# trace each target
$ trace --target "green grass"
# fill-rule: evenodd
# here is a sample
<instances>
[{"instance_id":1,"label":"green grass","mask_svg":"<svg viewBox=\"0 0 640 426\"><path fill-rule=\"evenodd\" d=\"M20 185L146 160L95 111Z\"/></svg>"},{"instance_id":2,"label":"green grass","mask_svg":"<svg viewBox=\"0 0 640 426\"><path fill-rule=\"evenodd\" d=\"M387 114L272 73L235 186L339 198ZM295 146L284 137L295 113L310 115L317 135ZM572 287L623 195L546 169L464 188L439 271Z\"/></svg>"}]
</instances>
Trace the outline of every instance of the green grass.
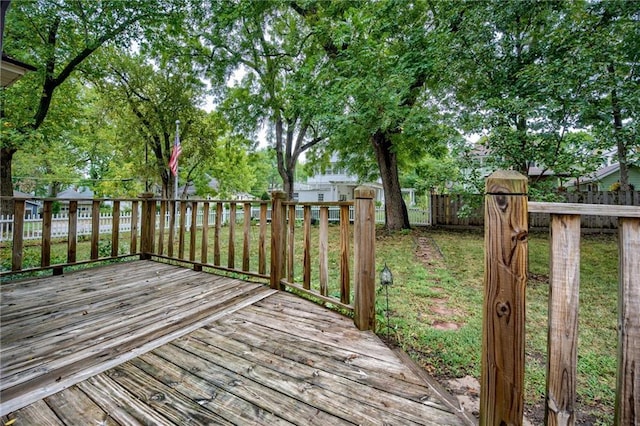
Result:
<instances>
[{"instance_id":1,"label":"green grass","mask_svg":"<svg viewBox=\"0 0 640 426\"><path fill-rule=\"evenodd\" d=\"M430 372L442 380L470 375L479 379L482 320L484 251L482 232L416 231L410 235L400 233L378 239L377 254L379 269L386 261L395 274L394 286L390 290L391 332L394 342L414 357ZM612 424L615 398L617 281L617 242L615 236L583 236L581 247L581 271L577 387L579 416L588 415L593 424ZM543 407L546 382L546 364L549 242L547 234L533 234L529 240L529 266L533 279L529 280L527 292L525 393L528 407ZM434 240L444 255L444 262L428 267L414 255L417 236L426 236ZM385 338L387 332L383 294L377 301L379 334ZM431 325L436 321L457 322L461 327L454 331L435 330ZM435 313L429 309L435 305L444 306L452 311L448 314Z\"/></svg>"},{"instance_id":2,"label":"green grass","mask_svg":"<svg viewBox=\"0 0 640 426\"><path fill-rule=\"evenodd\" d=\"M441 380L468 375L479 378L482 325L483 283L483 236L481 232L460 232L415 230L390 234L378 231L376 245L376 271L381 271L385 263L393 270L395 284L389 288L390 326L388 330L384 291L379 287L376 306L378 334L385 339L388 333L391 341L411 355L429 372ZM611 424L613 420L612 408L615 399L617 280L617 242L615 236L583 236L581 247L581 274L578 361L578 413L588 413L593 424ZM529 241L529 266L532 277L528 282L527 297L525 390L528 407L543 406L545 389L547 324L549 241L547 234L531 234ZM329 226L329 295L339 296L339 227ZM443 254L445 260L428 264L416 256L419 238L432 239ZM302 230L297 226L295 241L295 282L302 281ZM318 288L318 227L312 227L312 280ZM25 267L39 265L40 242L30 242L24 250ZM52 263L66 263L66 241L58 240L52 246ZM251 270L257 270L257 250L259 231L257 225L250 230L251 252ZM227 266L228 228L223 226L221 238L221 266ZM238 225L236 236L236 269L242 266L242 227ZM90 241L81 240L78 244L78 260L89 259ZM0 247L3 268L10 268L11 249L10 243ZM437 322L458 323L460 328L452 331L435 329L431 326ZM109 236L100 239L99 251L103 256L110 252ZM209 262L213 261L213 229L209 229ZM121 253L128 251L128 234L123 234L120 241ZM185 258L189 257L189 233L185 237ZM200 231L197 236L196 260L200 259ZM173 254L178 254L176 241Z\"/></svg>"}]
</instances>

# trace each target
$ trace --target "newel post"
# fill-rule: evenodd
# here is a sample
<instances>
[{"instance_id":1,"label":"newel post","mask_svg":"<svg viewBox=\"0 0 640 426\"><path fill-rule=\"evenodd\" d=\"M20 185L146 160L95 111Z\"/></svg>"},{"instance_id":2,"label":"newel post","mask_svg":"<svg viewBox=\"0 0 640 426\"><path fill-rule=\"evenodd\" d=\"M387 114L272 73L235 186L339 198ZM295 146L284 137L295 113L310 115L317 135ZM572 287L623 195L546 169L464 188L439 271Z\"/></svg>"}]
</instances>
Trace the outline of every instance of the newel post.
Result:
<instances>
[{"instance_id":1,"label":"newel post","mask_svg":"<svg viewBox=\"0 0 640 426\"><path fill-rule=\"evenodd\" d=\"M155 211L155 200L152 200L154 193L143 193L138 196L142 201L141 226L140 259L150 259L150 255L153 251Z\"/></svg>"},{"instance_id":2,"label":"newel post","mask_svg":"<svg viewBox=\"0 0 640 426\"><path fill-rule=\"evenodd\" d=\"M524 388L525 308L525 291L527 282L528 224L527 177L512 171L497 171L486 179L485 216L485 256L481 384L480 425L521 425L523 421Z\"/></svg>"},{"instance_id":3,"label":"newel post","mask_svg":"<svg viewBox=\"0 0 640 426\"><path fill-rule=\"evenodd\" d=\"M283 277L285 261L286 231L286 214L283 202L286 198L286 194L282 191L273 191L272 196L271 229L271 247L270 286L272 289L281 290L280 282Z\"/></svg>"},{"instance_id":4,"label":"newel post","mask_svg":"<svg viewBox=\"0 0 640 426\"><path fill-rule=\"evenodd\" d=\"M355 201L354 208L355 212L354 231L354 279L355 283L354 306L354 324L361 330L375 330L375 222L374 189L367 187L357 187L355 191Z\"/></svg>"}]
</instances>

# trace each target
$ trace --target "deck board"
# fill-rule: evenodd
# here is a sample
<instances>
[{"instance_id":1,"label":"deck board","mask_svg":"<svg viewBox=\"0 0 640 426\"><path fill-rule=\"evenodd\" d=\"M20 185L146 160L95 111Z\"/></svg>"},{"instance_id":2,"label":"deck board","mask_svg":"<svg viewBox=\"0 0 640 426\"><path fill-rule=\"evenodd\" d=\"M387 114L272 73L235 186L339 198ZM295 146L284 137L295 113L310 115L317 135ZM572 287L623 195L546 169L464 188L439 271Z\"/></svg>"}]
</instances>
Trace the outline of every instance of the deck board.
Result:
<instances>
[{"instance_id":1,"label":"deck board","mask_svg":"<svg viewBox=\"0 0 640 426\"><path fill-rule=\"evenodd\" d=\"M49 424L54 425L95 424L137 425L230 424L282 425L397 424L455 425L470 424L467 417L460 417L459 408L390 349L374 333L358 331L350 319L291 294L271 290L263 285L209 274L151 261L139 261L70 273L66 276L26 280L2 285L2 323L0 393L0 415L18 419L19 424Z\"/></svg>"}]
</instances>

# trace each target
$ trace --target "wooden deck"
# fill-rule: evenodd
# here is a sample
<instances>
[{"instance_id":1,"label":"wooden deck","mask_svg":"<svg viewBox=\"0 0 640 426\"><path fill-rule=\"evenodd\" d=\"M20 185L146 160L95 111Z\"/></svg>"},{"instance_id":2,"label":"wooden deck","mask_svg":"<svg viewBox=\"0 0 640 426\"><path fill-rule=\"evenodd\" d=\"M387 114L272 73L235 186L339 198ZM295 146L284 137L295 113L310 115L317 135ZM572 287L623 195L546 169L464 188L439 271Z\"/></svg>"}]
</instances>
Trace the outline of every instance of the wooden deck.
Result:
<instances>
[{"instance_id":1,"label":"wooden deck","mask_svg":"<svg viewBox=\"0 0 640 426\"><path fill-rule=\"evenodd\" d=\"M64 275L3 284L1 288L0 417L5 422L16 417L16 425L139 424L175 425L192 424L322 424L419 424L456 425L469 423L452 398L401 355L391 350L372 333L358 331L351 320L286 292L276 292L262 285L150 261L135 261L75 272Z\"/></svg>"}]
</instances>

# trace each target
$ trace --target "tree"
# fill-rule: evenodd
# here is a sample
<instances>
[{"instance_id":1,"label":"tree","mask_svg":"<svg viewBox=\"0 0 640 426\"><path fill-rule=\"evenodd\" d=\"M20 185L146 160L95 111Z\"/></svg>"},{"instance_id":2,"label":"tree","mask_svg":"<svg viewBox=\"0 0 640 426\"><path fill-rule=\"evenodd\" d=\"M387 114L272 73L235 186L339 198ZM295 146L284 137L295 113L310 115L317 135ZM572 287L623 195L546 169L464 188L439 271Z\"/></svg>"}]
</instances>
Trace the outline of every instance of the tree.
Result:
<instances>
[{"instance_id":1,"label":"tree","mask_svg":"<svg viewBox=\"0 0 640 426\"><path fill-rule=\"evenodd\" d=\"M6 16L6 32L3 45L5 51L18 59L36 66L38 71L3 91L0 113L2 124L11 123L12 133L2 138L0 150L0 196L12 196L12 162L14 154L21 149L28 149L28 145L49 114L53 99L59 94L61 85L103 45L113 42L128 43L135 36L140 35L140 22L149 23L169 13L177 3L160 4L160 0L138 0L134 2L111 1L93 2L62 1L57 2L39 1L14 1ZM0 214L12 214L12 204L4 201L0 209ZM21 85L29 86L29 90L20 89Z\"/></svg>"},{"instance_id":2,"label":"tree","mask_svg":"<svg viewBox=\"0 0 640 426\"><path fill-rule=\"evenodd\" d=\"M617 157L620 167L620 189L624 191L631 189L629 183L629 165L640 161L640 133L638 125L640 121L640 11L634 2L597 1L586 4L581 22L580 44L589 48L579 50L576 60L590 72L588 105L582 112L582 124L593 127L603 149L614 148L617 152Z\"/></svg>"},{"instance_id":3,"label":"tree","mask_svg":"<svg viewBox=\"0 0 640 426\"><path fill-rule=\"evenodd\" d=\"M403 159L420 158L430 150L438 151L446 142L446 132L440 135L441 119L434 89L439 88L438 75L445 61L437 55L440 50L438 33L444 30L428 3L418 2L409 5L392 1L374 2L343 2L331 3L317 2L293 3L293 8L301 14L313 29L315 38L324 51L330 66L325 67L325 78L336 80L327 98L340 106L340 112L332 122L331 148L341 152L342 161L361 176L370 173L370 166L375 164L382 181L385 197L386 229L395 230L410 227L408 216L400 185L400 165Z\"/></svg>"},{"instance_id":4,"label":"tree","mask_svg":"<svg viewBox=\"0 0 640 426\"><path fill-rule=\"evenodd\" d=\"M162 187L162 197L173 198L174 177L170 171L168 165L175 139L176 119L181 122L180 132L183 145L189 145L191 128L200 115L195 105L203 102L204 86L192 69L183 63L175 62L165 62L158 65L153 63L141 54L114 53L107 57L109 78L97 82L105 96L109 96L110 100L123 106L119 111L130 116L129 120L134 126L137 135L131 142L138 142L139 152L145 151L145 158L150 158L152 173L147 175L160 182ZM186 152L195 153L195 149L184 147L180 165L189 164L183 159L191 157ZM191 171L187 166L187 180Z\"/></svg>"},{"instance_id":5,"label":"tree","mask_svg":"<svg viewBox=\"0 0 640 426\"><path fill-rule=\"evenodd\" d=\"M573 130L579 128L579 114L583 106L590 74L583 64L573 62L581 46L576 36L582 4L578 3L558 2L484 1L458 4L450 17L456 30L449 34L450 54L453 58L451 70L459 82L456 87L457 99L460 103L459 125L466 131L487 135L486 144L494 159L496 167L512 168L527 176L532 166L558 173L566 172L577 159L572 153L578 153L575 144L579 139L571 136Z\"/></svg>"},{"instance_id":6,"label":"tree","mask_svg":"<svg viewBox=\"0 0 640 426\"><path fill-rule=\"evenodd\" d=\"M283 188L288 197L292 198L296 163L302 153L326 139L326 134L318 124L317 117L315 74L320 65L309 39L311 32L298 15L279 2L265 2L243 1L239 2L221 1L205 11L208 17L203 37L206 41L204 46L209 52L204 59L215 58L215 63L210 64L214 72L214 85L221 86L231 72L238 72L244 75L233 83L231 88L221 87L221 91L226 99L220 109L226 114L230 122L249 133L254 133L259 126L265 124L270 131L270 141L275 151L278 169L283 182Z\"/></svg>"}]
</instances>

